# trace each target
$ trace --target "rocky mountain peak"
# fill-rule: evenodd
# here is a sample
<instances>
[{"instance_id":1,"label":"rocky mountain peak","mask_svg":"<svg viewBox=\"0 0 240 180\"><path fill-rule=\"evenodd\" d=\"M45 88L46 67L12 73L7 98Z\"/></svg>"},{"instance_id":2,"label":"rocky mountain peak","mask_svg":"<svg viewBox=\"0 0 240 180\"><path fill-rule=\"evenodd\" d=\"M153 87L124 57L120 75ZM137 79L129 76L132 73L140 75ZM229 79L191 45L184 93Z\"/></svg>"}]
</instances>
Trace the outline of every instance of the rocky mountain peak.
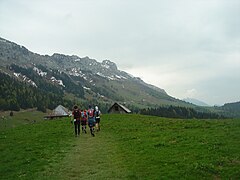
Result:
<instances>
[{"instance_id":1,"label":"rocky mountain peak","mask_svg":"<svg viewBox=\"0 0 240 180\"><path fill-rule=\"evenodd\" d=\"M172 97L168 96L164 90L148 84L138 78L118 69L117 65L113 62L109 60L104 60L100 62L94 59L87 57L80 57L76 55L68 55L56 53L50 56L48 55L42 55L34 53L21 46L7 40L0 38L0 59L1 63L0 69L7 69L12 63L20 67L10 70L13 76L18 79L27 77L34 82L35 77L28 76L35 74L46 81L46 82L51 84L69 93L73 93L83 88L86 94L86 99L90 96L103 97L104 102L112 99L115 101L127 101L138 104L138 103L142 104L142 99L148 99L149 103L162 103L157 99L165 98L169 101L175 101ZM36 87L40 87L36 80ZM33 70L33 73L26 73Z\"/></svg>"},{"instance_id":2,"label":"rocky mountain peak","mask_svg":"<svg viewBox=\"0 0 240 180\"><path fill-rule=\"evenodd\" d=\"M103 60L101 64L102 64L102 66L107 68L108 69L112 69L110 70L117 71L118 70L117 65L113 62L109 60Z\"/></svg>"},{"instance_id":3,"label":"rocky mountain peak","mask_svg":"<svg viewBox=\"0 0 240 180\"><path fill-rule=\"evenodd\" d=\"M52 56L52 57L57 59L61 59L66 57L66 55L57 53L54 53Z\"/></svg>"}]
</instances>

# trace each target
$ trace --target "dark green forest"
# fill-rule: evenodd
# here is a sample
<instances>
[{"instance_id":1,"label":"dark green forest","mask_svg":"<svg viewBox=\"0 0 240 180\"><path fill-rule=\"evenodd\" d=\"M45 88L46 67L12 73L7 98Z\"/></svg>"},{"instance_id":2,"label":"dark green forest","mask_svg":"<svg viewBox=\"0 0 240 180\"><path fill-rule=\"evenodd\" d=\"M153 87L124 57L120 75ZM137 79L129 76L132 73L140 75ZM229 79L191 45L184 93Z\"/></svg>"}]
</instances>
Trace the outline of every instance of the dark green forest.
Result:
<instances>
[{"instance_id":1,"label":"dark green forest","mask_svg":"<svg viewBox=\"0 0 240 180\"><path fill-rule=\"evenodd\" d=\"M226 118L222 115L216 114L217 113L205 112L201 112L197 111L192 108L182 107L174 106L170 106L168 107L164 107L152 108L142 109L140 112L140 114L157 116L162 117L176 118L187 119L197 118L198 119L211 119Z\"/></svg>"},{"instance_id":2,"label":"dark green forest","mask_svg":"<svg viewBox=\"0 0 240 180\"><path fill-rule=\"evenodd\" d=\"M13 64L7 68L17 73L21 73L21 74L26 76L35 82L39 89L46 91L50 91L49 90L54 93L59 94L63 93L63 91L67 91L66 92L75 94L77 97L82 98L84 97L84 91L82 86L80 85L82 84L77 84L66 74L57 70L49 70L43 66L41 65L39 65L36 67L47 73L46 77L39 76L32 68L25 68ZM47 78L50 82L51 81L51 77L55 77L57 79L61 79L64 85L64 87L57 84L52 84L46 81Z\"/></svg>"},{"instance_id":3,"label":"dark green forest","mask_svg":"<svg viewBox=\"0 0 240 180\"><path fill-rule=\"evenodd\" d=\"M15 79L4 73L0 72L0 109L3 110L12 110L17 111L21 109L19 108L25 109L32 108L36 107L39 110L45 112L47 108L50 109L54 109L57 105L62 104L68 107L72 106L72 102L67 100L63 99L63 92L62 90L58 90L52 86L46 84L44 88L43 89L37 88L28 84L25 82L21 82Z\"/></svg>"},{"instance_id":4,"label":"dark green forest","mask_svg":"<svg viewBox=\"0 0 240 180\"><path fill-rule=\"evenodd\" d=\"M236 118L240 117L240 102L235 102L233 103L227 103L220 107L215 107L215 108L220 110L221 111L225 112L225 113L227 116Z\"/></svg>"}]
</instances>

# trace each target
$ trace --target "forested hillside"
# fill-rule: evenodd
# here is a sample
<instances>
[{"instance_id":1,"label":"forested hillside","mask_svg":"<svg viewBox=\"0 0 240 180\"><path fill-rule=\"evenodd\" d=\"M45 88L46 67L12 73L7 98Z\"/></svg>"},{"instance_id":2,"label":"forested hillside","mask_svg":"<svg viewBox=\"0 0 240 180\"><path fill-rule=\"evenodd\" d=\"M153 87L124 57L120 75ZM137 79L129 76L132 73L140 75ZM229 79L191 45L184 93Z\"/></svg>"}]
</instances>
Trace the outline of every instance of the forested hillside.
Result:
<instances>
[{"instance_id":1,"label":"forested hillside","mask_svg":"<svg viewBox=\"0 0 240 180\"><path fill-rule=\"evenodd\" d=\"M13 64L9 66L9 69L13 71L16 75L21 75L28 78L34 82L35 86L42 90L47 91L51 91L52 93L61 94L65 91L75 94L78 97L83 98L84 96L84 92L83 87L79 84L75 83L69 76L62 72L60 72L56 70L49 70L43 66L39 65L37 67L33 68L24 68L14 64Z\"/></svg>"},{"instance_id":2,"label":"forested hillside","mask_svg":"<svg viewBox=\"0 0 240 180\"><path fill-rule=\"evenodd\" d=\"M236 102L232 103L227 103L220 107L217 108L227 113L228 116L235 117L240 117L240 102Z\"/></svg>"},{"instance_id":3,"label":"forested hillside","mask_svg":"<svg viewBox=\"0 0 240 180\"><path fill-rule=\"evenodd\" d=\"M37 109L42 111L46 111L46 108L52 109L56 107L57 105L62 104L68 107L68 106L72 106L71 101L64 99L63 98L63 91L54 88L54 86L45 86L45 89L36 88L35 86L29 85L29 84L25 82L21 82L15 79L4 73L0 72L0 109L3 110L15 110L17 111L21 109L19 108L25 109L30 108L37 107Z\"/></svg>"},{"instance_id":4,"label":"forested hillside","mask_svg":"<svg viewBox=\"0 0 240 180\"><path fill-rule=\"evenodd\" d=\"M175 106L171 106L167 107L163 107L153 108L142 109L140 112L141 114L157 116L162 117L176 118L187 119L197 118L198 119L215 119L224 118L224 116L216 113L210 112L205 112L197 111L192 108L183 107Z\"/></svg>"}]
</instances>

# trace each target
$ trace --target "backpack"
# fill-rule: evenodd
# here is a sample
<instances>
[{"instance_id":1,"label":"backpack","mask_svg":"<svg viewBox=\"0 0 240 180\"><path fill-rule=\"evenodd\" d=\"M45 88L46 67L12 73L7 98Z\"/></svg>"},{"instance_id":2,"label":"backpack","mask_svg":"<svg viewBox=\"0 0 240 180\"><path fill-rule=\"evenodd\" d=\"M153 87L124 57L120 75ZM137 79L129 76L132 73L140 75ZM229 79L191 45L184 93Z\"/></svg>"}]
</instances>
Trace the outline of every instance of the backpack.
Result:
<instances>
[{"instance_id":1,"label":"backpack","mask_svg":"<svg viewBox=\"0 0 240 180\"><path fill-rule=\"evenodd\" d=\"M98 117L100 116L100 111L98 110L96 111L95 112L95 116Z\"/></svg>"},{"instance_id":2,"label":"backpack","mask_svg":"<svg viewBox=\"0 0 240 180\"><path fill-rule=\"evenodd\" d=\"M80 111L78 110L74 110L73 113L73 115L75 119L80 118Z\"/></svg>"},{"instance_id":3,"label":"backpack","mask_svg":"<svg viewBox=\"0 0 240 180\"><path fill-rule=\"evenodd\" d=\"M83 120L86 120L87 118L87 113L88 112L84 111L83 110L82 115Z\"/></svg>"},{"instance_id":4,"label":"backpack","mask_svg":"<svg viewBox=\"0 0 240 180\"><path fill-rule=\"evenodd\" d=\"M94 117L94 110L93 109L89 109L88 111L88 115L90 118Z\"/></svg>"}]
</instances>

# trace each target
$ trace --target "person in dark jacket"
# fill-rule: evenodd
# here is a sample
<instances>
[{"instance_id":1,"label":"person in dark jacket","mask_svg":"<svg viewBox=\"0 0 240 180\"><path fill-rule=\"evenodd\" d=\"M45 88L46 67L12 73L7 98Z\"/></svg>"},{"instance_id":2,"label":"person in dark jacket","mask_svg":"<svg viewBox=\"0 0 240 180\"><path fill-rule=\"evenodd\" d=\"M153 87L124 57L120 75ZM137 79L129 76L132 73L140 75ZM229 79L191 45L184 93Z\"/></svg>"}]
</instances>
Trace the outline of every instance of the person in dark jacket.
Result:
<instances>
[{"instance_id":1,"label":"person in dark jacket","mask_svg":"<svg viewBox=\"0 0 240 180\"><path fill-rule=\"evenodd\" d=\"M81 113L79 109L78 110L78 106L75 105L72 112L74 125L75 129L75 136L79 136L80 134L80 121Z\"/></svg>"}]
</instances>

